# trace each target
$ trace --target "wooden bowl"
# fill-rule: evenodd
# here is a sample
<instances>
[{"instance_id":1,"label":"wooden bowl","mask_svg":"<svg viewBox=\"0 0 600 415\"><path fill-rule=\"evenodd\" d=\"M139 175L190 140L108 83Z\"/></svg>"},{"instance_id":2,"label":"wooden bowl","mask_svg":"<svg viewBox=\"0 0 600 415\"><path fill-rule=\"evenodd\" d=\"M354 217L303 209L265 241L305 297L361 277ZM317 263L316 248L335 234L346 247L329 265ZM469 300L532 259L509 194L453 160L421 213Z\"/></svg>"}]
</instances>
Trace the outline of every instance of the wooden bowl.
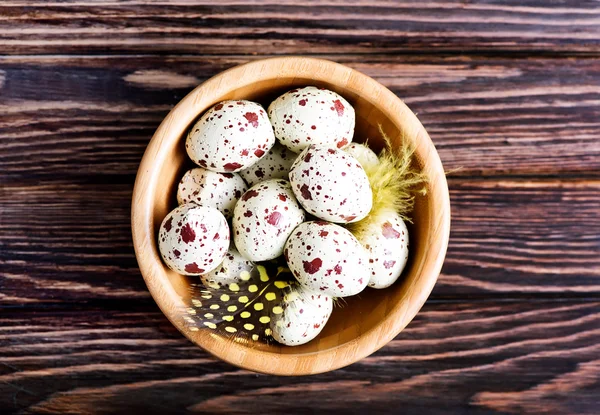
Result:
<instances>
[{"instance_id":1,"label":"wooden bowl","mask_svg":"<svg viewBox=\"0 0 600 415\"><path fill-rule=\"evenodd\" d=\"M450 221L449 193L441 161L424 127L406 105L389 90L369 77L350 68L330 61L300 57L284 57L256 61L232 68L210 79L193 90L164 119L147 147L138 171L132 201L132 231L135 250L140 269L151 294L167 318L190 340L215 356L237 366L259 372L283 375L301 375L325 372L351 364L379 349L396 336L411 321L427 299L436 281L443 263L449 237ZM175 196L178 180L190 165L184 147L186 132L200 115L217 102L232 99L246 99L260 102L265 106L278 95L295 87L310 85L325 87L344 96L356 110L355 142L369 139L369 144L378 149L382 146L379 125L392 142L393 146L400 146L404 140L416 146L415 163L427 172L430 178L426 196L417 196L413 218L415 223L409 229L411 246L409 262L402 278L391 287L383 290L367 289L358 296L347 298L347 305L336 310L320 335L306 345L291 347L276 345L238 343L206 329L193 332L185 327L179 311L187 297L187 289L190 279L169 270L161 260L157 245L157 233L162 220L176 204Z\"/></svg>"}]
</instances>

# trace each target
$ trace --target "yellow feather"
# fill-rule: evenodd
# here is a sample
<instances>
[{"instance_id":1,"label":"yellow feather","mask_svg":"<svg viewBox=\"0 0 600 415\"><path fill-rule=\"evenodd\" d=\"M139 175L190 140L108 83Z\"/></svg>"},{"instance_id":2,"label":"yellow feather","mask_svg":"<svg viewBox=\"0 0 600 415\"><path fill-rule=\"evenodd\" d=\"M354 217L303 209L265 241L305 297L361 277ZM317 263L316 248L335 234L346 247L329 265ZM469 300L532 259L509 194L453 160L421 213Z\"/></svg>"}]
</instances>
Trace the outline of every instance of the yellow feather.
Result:
<instances>
[{"instance_id":1,"label":"yellow feather","mask_svg":"<svg viewBox=\"0 0 600 415\"><path fill-rule=\"evenodd\" d=\"M373 195L373 206L371 211L365 219L348 225L348 229L360 240L368 231L372 224L380 222L392 212L398 213L403 220L412 223L411 215L414 205L414 198L416 193L426 194L426 184L428 180L426 173L415 168L413 162L414 147L406 144L400 147L397 152L393 151L390 141L380 128L381 133L386 145L379 155L379 164L374 165L364 162L359 156L358 160L364 167L370 183Z\"/></svg>"}]
</instances>

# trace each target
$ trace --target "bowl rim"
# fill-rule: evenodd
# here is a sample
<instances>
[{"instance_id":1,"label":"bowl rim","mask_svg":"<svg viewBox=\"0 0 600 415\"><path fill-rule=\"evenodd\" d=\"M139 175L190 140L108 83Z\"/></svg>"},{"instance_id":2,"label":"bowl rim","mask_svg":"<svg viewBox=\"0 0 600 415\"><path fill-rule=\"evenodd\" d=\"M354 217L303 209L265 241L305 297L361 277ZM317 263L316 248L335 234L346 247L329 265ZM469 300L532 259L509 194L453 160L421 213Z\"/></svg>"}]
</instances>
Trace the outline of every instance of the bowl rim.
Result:
<instances>
[{"instance_id":1,"label":"bowl rim","mask_svg":"<svg viewBox=\"0 0 600 415\"><path fill-rule=\"evenodd\" d=\"M450 230L450 202L446 178L440 158L431 139L414 113L391 91L370 77L344 65L328 60L296 56L288 56L255 60L220 72L196 87L177 104L162 121L148 144L138 168L132 197L131 220L133 243L138 264L143 278L153 298L163 313L176 328L192 342L214 356L235 366L261 373L280 375L302 375L322 373L352 364L380 349L400 333L419 311L431 293L441 270L447 249ZM426 154L425 168L430 178L430 191L435 197L435 213L436 229L435 250L426 254L432 259L422 261L427 264L416 273L422 287L412 299L410 308L396 302L379 324L360 334L356 339L327 349L305 354L284 354L264 350L252 349L253 359L248 358L248 348L230 341L226 345L215 336L200 336L186 328L177 311L183 304L170 284L162 266L162 262L156 248L153 224L153 202L159 175L153 165L163 163L166 151L160 151L169 141L180 140L182 133L199 114L215 103L228 91L257 82L278 77L306 75L314 80L346 87L348 80L360 83L370 96L378 101L381 111L396 125L399 117L406 118L419 128L413 140L418 152ZM193 118L187 115L192 109L198 109ZM267 72L270 77L260 77Z\"/></svg>"}]
</instances>

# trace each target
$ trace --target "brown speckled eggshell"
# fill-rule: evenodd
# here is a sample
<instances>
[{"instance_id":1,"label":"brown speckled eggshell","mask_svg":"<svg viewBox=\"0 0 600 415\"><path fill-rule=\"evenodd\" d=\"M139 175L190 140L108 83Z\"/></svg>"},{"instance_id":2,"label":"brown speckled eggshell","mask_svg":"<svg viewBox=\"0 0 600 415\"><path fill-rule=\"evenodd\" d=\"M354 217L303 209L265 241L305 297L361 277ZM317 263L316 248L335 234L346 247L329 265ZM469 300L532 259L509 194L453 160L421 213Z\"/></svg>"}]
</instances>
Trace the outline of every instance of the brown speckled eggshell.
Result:
<instances>
[{"instance_id":1,"label":"brown speckled eggshell","mask_svg":"<svg viewBox=\"0 0 600 415\"><path fill-rule=\"evenodd\" d=\"M298 154L291 151L279 143L276 143L267 154L256 163L249 168L238 172L250 187L259 182L270 179L282 179L289 180L289 172L292 165L298 156Z\"/></svg>"},{"instance_id":2,"label":"brown speckled eggshell","mask_svg":"<svg viewBox=\"0 0 600 415\"><path fill-rule=\"evenodd\" d=\"M240 253L247 259L255 262L270 260L282 255L285 242L295 227L305 220L305 212L298 203L288 181L277 179L273 179L256 184L244 193L236 205L234 211L232 228L235 244Z\"/></svg>"},{"instance_id":3,"label":"brown speckled eggshell","mask_svg":"<svg viewBox=\"0 0 600 415\"><path fill-rule=\"evenodd\" d=\"M221 172L236 172L249 167L255 163L269 151L275 142L275 137L268 116L260 104L249 101L240 100L236 101L224 101L210 108L191 129L187 137L185 145L188 156L198 165L212 171Z\"/></svg>"},{"instance_id":4,"label":"brown speckled eggshell","mask_svg":"<svg viewBox=\"0 0 600 415\"><path fill-rule=\"evenodd\" d=\"M404 222L396 212L391 212L386 216L382 217L379 222L375 223L369 228L369 232L363 235L360 241L367 250L369 257L370 280L368 285L373 288L381 289L386 288L393 284L400 276L408 260L409 248L409 243L408 230Z\"/></svg>"},{"instance_id":5,"label":"brown speckled eggshell","mask_svg":"<svg viewBox=\"0 0 600 415\"><path fill-rule=\"evenodd\" d=\"M355 121L355 113L353 108L345 99L335 92L310 86L289 91L279 97L271 103L267 110L277 138L281 143L292 151L298 153L311 144L316 144L331 147L342 148L352 141L354 133Z\"/></svg>"},{"instance_id":6,"label":"brown speckled eggshell","mask_svg":"<svg viewBox=\"0 0 600 415\"><path fill-rule=\"evenodd\" d=\"M311 291L300 285L293 285L289 291L285 294L279 308L275 307L271 313L271 318L270 325L273 336L279 343L290 346L295 346L307 343L312 340L320 333L327 322L333 310L333 301L331 297L325 294Z\"/></svg>"},{"instance_id":7,"label":"brown speckled eggshell","mask_svg":"<svg viewBox=\"0 0 600 415\"><path fill-rule=\"evenodd\" d=\"M186 172L180 181L178 187L177 197L179 205L193 202L205 206L217 208L227 218L232 217L234 207L237 201L247 189L246 182L236 173L223 173L215 172L202 168L195 168Z\"/></svg>"},{"instance_id":8,"label":"brown speckled eggshell","mask_svg":"<svg viewBox=\"0 0 600 415\"><path fill-rule=\"evenodd\" d=\"M191 203L176 208L165 217L159 229L158 240L159 249L162 257L169 268L183 275L199 275L210 271L217 267L223 260L228 248L230 239L229 232L229 227L225 218L217 209L198 205Z\"/></svg>"},{"instance_id":9,"label":"brown speckled eggshell","mask_svg":"<svg viewBox=\"0 0 600 415\"><path fill-rule=\"evenodd\" d=\"M368 215L372 207L372 193L367 175L362 167L355 158L341 150L311 145L302 152L292 166L289 176L293 190L298 200L307 212L321 219L337 223L347 223L359 221Z\"/></svg>"},{"instance_id":10,"label":"brown speckled eggshell","mask_svg":"<svg viewBox=\"0 0 600 415\"><path fill-rule=\"evenodd\" d=\"M363 144L355 143L351 143L343 149L344 151L352 156L365 168L373 167L379 164L379 159L376 153L367 146Z\"/></svg>"},{"instance_id":11,"label":"brown speckled eggshell","mask_svg":"<svg viewBox=\"0 0 600 415\"><path fill-rule=\"evenodd\" d=\"M221 264L216 268L210 272L200 276L201 280L204 285L212 288L216 288L234 283L242 282L244 273L250 273L255 267L254 263L246 259L241 255L232 242L226 255Z\"/></svg>"},{"instance_id":12,"label":"brown speckled eggshell","mask_svg":"<svg viewBox=\"0 0 600 415\"><path fill-rule=\"evenodd\" d=\"M366 287L369 280L367 252L355 237L346 229L338 225L322 221L304 222L296 228L286 242L284 253L288 266L300 284L312 291L323 293L335 297L344 297L358 294Z\"/></svg>"}]
</instances>

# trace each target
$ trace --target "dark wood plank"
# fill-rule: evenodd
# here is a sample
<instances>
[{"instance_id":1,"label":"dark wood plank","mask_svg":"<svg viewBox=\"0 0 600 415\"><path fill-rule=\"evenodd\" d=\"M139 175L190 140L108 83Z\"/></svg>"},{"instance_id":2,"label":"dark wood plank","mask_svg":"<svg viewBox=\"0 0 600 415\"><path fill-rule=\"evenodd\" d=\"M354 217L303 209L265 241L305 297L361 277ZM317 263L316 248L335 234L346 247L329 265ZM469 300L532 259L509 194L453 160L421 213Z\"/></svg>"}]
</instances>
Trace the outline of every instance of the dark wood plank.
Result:
<instances>
[{"instance_id":1,"label":"dark wood plank","mask_svg":"<svg viewBox=\"0 0 600 415\"><path fill-rule=\"evenodd\" d=\"M377 79L406 101L419 116L435 142L445 167L449 170L461 168L453 174L465 176L496 175L600 175L600 59L559 60L555 59L444 58L436 57L344 56L336 59ZM198 83L227 68L248 61L243 57L37 57L4 57L0 61L0 180L35 180L62 179L131 182L147 143L168 110Z\"/></svg>"},{"instance_id":2,"label":"dark wood plank","mask_svg":"<svg viewBox=\"0 0 600 415\"><path fill-rule=\"evenodd\" d=\"M130 214L132 185L114 185L92 184L83 186L66 184L62 185L44 185L29 187L4 187L0 189L0 284L0 306L23 305L35 306L39 303L65 303L99 299L117 299L126 300L150 298L138 268L131 239Z\"/></svg>"},{"instance_id":3,"label":"dark wood plank","mask_svg":"<svg viewBox=\"0 0 600 415\"><path fill-rule=\"evenodd\" d=\"M450 181L453 220L450 245L444 268L432 298L444 299L469 296L512 298L520 296L600 296L600 181L470 181L459 179ZM124 300L124 308L133 299L150 299L138 269L132 246L130 228L130 209L131 185L92 184L83 185L55 184L30 186L10 185L0 189L0 307L26 306L33 307L42 303L66 304L100 300Z\"/></svg>"},{"instance_id":4,"label":"dark wood plank","mask_svg":"<svg viewBox=\"0 0 600 415\"><path fill-rule=\"evenodd\" d=\"M566 296L570 293L600 293L600 181L476 181L450 180L450 194L452 210L451 240L442 275L433 293L465 295L483 292L503 296L512 292L525 293L554 293Z\"/></svg>"},{"instance_id":5,"label":"dark wood plank","mask_svg":"<svg viewBox=\"0 0 600 415\"><path fill-rule=\"evenodd\" d=\"M509 304L427 304L410 325L393 341L374 355L344 369L316 376L288 378L257 375L215 360L186 340L155 310L132 312L86 310L57 313L4 313L0 318L0 406L5 410L41 413L168 413L187 411L205 413L313 413L315 408L335 414L396 413L399 407L405 414L501 414L514 413L591 414L596 412L600 390L600 303L523 303Z\"/></svg>"},{"instance_id":6,"label":"dark wood plank","mask_svg":"<svg viewBox=\"0 0 600 415\"><path fill-rule=\"evenodd\" d=\"M520 1L518 5L506 0L484 0L465 2L443 0L394 2L366 0L356 1L299 2L290 0L261 2L253 0L224 2L204 1L165 1L160 4L148 1L105 1L90 2L66 1L33 2L21 0L7 0L0 7L0 53L19 54L151 53L246 54L353 53L473 52L500 53L507 51L565 53L598 53L600 46L600 9L595 1L563 0L557 4L536 0Z\"/></svg>"}]
</instances>

